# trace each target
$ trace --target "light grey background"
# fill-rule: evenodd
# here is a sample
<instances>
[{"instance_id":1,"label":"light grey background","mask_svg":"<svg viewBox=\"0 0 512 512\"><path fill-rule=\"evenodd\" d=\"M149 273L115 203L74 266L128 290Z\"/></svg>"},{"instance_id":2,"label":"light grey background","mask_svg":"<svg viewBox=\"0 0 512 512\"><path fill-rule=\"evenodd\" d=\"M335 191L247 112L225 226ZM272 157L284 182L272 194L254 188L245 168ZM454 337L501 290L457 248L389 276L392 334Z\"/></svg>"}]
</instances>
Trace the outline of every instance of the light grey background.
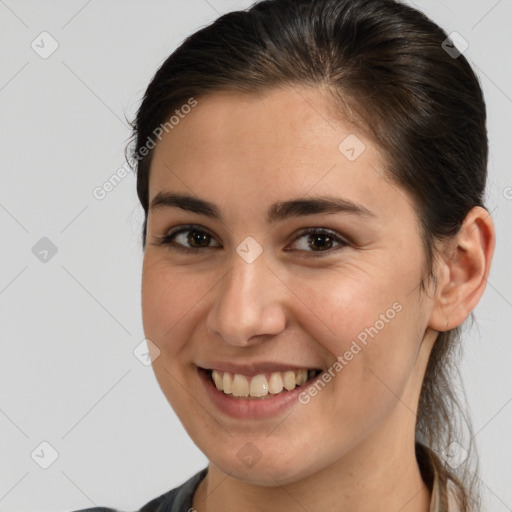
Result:
<instances>
[{"instance_id":1,"label":"light grey background","mask_svg":"<svg viewBox=\"0 0 512 512\"><path fill-rule=\"evenodd\" d=\"M144 339L140 310L140 280L142 257L140 230L143 217L135 192L135 178L131 173L101 201L92 193L124 164L124 147L130 133L124 117L132 118L153 72L184 37L228 11L249 6L253 2L224 0L150 1L78 0L56 1L0 0L0 305L1 339L0 376L0 511L67 511L101 504L131 511L179 484L208 463L187 436L159 388L150 366L146 366L132 353ZM498 243L488 289L475 312L478 325L467 336L463 370L480 456L488 509L493 512L512 511L511 464L512 389L510 319L512 315L512 287L507 255L511 255L512 185L512 108L511 33L512 2L508 0L424 0L415 3L449 32L458 31L470 45L465 54L479 73L488 105L490 148L488 204L496 224ZM42 238L46 237L57 247L57 254L33 254L48 248ZM50 51L53 44L59 44L55 52L43 59L39 54ZM52 462L52 449L59 455L46 470L40 466Z\"/></svg>"}]
</instances>

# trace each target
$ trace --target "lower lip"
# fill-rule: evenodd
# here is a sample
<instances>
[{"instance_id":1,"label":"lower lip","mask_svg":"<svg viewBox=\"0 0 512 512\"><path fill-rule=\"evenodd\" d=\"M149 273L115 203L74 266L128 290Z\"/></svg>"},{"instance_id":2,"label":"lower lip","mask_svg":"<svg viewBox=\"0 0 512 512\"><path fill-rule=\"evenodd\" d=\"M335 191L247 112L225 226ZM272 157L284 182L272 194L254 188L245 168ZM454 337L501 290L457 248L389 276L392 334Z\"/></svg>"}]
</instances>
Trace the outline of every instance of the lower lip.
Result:
<instances>
[{"instance_id":1,"label":"lower lip","mask_svg":"<svg viewBox=\"0 0 512 512\"><path fill-rule=\"evenodd\" d=\"M313 379L303 385L297 387L293 390L259 399L245 399L226 394L216 388L209 378L205 369L198 368L198 372L200 379L204 385L207 392L215 406L222 412L232 417L244 419L254 419L274 417L285 412L295 404L299 403L298 399L300 394L315 380Z\"/></svg>"}]
</instances>

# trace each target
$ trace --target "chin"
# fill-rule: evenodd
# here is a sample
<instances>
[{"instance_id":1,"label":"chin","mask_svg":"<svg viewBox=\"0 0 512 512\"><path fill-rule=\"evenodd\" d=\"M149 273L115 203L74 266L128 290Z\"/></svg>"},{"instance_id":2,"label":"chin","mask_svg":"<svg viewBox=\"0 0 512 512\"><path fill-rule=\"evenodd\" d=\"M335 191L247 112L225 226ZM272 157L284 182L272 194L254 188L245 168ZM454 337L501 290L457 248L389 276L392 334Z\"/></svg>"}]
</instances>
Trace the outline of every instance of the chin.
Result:
<instances>
[{"instance_id":1,"label":"chin","mask_svg":"<svg viewBox=\"0 0 512 512\"><path fill-rule=\"evenodd\" d=\"M299 481L310 476L321 468L319 461L308 460L302 456L300 452L291 447L290 450L294 451L295 456L284 455L279 457L275 450L268 448L268 455L261 454L261 458L250 458L258 456L250 440L242 449L213 454L211 457L207 454L210 463L218 468L225 474L253 485L257 485L265 487L273 487Z\"/></svg>"}]
</instances>

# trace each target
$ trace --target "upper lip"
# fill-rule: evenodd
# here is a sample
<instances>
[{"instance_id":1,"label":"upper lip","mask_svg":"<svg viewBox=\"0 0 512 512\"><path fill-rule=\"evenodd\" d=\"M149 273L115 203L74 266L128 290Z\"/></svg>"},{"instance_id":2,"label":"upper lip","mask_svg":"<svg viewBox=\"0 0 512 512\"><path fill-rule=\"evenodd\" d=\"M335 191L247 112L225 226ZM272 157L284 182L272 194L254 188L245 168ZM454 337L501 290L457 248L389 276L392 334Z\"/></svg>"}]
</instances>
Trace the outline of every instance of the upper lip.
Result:
<instances>
[{"instance_id":1,"label":"upper lip","mask_svg":"<svg viewBox=\"0 0 512 512\"><path fill-rule=\"evenodd\" d=\"M254 376L260 374L276 372L293 371L300 370L321 369L316 366L310 366L271 362L264 362L241 364L236 364L228 362L215 361L217 362L206 363L199 366L201 368L208 370L218 370L224 372L249 376Z\"/></svg>"}]
</instances>

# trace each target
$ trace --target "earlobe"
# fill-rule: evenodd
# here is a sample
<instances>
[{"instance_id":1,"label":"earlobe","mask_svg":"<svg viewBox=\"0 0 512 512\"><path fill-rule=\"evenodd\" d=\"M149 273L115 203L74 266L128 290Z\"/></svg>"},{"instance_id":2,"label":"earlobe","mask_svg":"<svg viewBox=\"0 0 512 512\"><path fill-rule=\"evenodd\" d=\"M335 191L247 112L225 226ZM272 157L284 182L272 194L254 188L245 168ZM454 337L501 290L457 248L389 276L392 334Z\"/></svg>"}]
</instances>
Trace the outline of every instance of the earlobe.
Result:
<instances>
[{"instance_id":1,"label":"earlobe","mask_svg":"<svg viewBox=\"0 0 512 512\"><path fill-rule=\"evenodd\" d=\"M445 245L443 256L439 258L438 283L434 298L434 305L431 315L429 327L438 331L446 331L454 328L461 324L474 309L478 303L485 289L490 269L495 246L495 233L494 226L490 213L483 207L474 207L467 215L457 235Z\"/></svg>"}]
</instances>

